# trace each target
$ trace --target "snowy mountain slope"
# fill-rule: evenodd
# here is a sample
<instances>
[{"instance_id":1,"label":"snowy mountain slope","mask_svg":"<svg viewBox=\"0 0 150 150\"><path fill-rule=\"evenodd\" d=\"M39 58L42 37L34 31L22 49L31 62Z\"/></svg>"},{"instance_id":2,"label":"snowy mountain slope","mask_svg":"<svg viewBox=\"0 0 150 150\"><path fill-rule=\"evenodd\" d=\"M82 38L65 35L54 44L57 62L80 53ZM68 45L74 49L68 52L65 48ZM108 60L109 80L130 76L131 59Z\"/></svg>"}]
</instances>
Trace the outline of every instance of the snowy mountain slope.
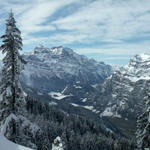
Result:
<instances>
[{"instance_id":1,"label":"snowy mountain slope","mask_svg":"<svg viewBox=\"0 0 150 150\"><path fill-rule=\"evenodd\" d=\"M76 104L79 106L88 106L88 108L92 107L97 112L101 112L101 116L111 116L120 118L122 117L126 118L131 117L135 118L142 108L144 102L145 86L146 80L150 79L150 56L146 54L142 54L138 55L131 59L128 65L124 67L120 67L112 74L113 67L100 62L100 63L81 55L77 54L72 50L68 48L61 47L46 48L40 45L35 48L32 52L24 54L24 59L28 62L22 74L21 79L23 83L25 91L28 93L36 93L40 96L46 96L48 100L50 97L56 100L62 100L66 101L71 104ZM101 85L99 89L94 85Z\"/></svg>"},{"instance_id":2,"label":"snowy mountain slope","mask_svg":"<svg viewBox=\"0 0 150 150\"><path fill-rule=\"evenodd\" d=\"M34 150L29 148L28 148L14 143L8 140L1 134L0 135L0 150Z\"/></svg>"},{"instance_id":3,"label":"snowy mountain slope","mask_svg":"<svg viewBox=\"0 0 150 150\"><path fill-rule=\"evenodd\" d=\"M80 55L76 53L71 49L60 46L61 47L45 48L46 47L40 45L35 48L31 53L27 53L23 55L26 61L28 62L22 74L21 79L23 83L27 86L31 88L33 88L37 91L44 94L47 93L47 94L52 91L55 92L61 91L68 85L76 83L78 81L91 85L103 83L104 79L110 75L111 73L112 75L112 69L110 65L107 65L102 62L97 62L82 55Z\"/></svg>"},{"instance_id":4,"label":"snowy mountain slope","mask_svg":"<svg viewBox=\"0 0 150 150\"><path fill-rule=\"evenodd\" d=\"M146 85L146 81L150 79L150 55L146 54L141 54L136 56L130 60L129 64L112 74L109 78L107 78L103 84L100 89L100 96L98 101L102 100L102 101L98 103L102 103L103 100L104 109L102 113L101 112L101 116L108 116L122 118L120 117L127 118L136 118L139 112L141 112L143 108L144 103L145 92L146 88L145 83Z\"/></svg>"}]
</instances>

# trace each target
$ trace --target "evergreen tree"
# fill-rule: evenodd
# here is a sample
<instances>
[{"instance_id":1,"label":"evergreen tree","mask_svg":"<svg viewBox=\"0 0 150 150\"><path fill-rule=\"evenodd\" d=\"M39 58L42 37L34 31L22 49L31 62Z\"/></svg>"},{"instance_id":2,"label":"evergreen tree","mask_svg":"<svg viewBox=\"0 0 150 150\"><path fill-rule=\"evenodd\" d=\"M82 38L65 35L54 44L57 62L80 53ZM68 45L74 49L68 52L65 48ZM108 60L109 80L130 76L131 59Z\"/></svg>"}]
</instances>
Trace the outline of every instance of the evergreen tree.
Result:
<instances>
[{"instance_id":1,"label":"evergreen tree","mask_svg":"<svg viewBox=\"0 0 150 150\"><path fill-rule=\"evenodd\" d=\"M35 125L30 122L25 116L26 112L25 105L26 104L25 99L21 85L19 80L19 76L25 62L21 56L19 52L22 48L22 43L21 34L20 30L16 27L16 21L15 21L13 13L11 12L8 19L6 23L6 29L5 34L1 37L2 39L2 44L0 48L0 49L4 55L5 54L4 58L3 58L2 79L0 85L1 85L0 90L0 130L2 133L4 135L10 140L14 142L28 146L35 148L36 147L31 141L31 139L33 139L36 132L36 131L40 129Z\"/></svg>"},{"instance_id":2,"label":"evergreen tree","mask_svg":"<svg viewBox=\"0 0 150 150\"><path fill-rule=\"evenodd\" d=\"M23 111L24 106L24 99L22 90L20 84L19 80L19 76L21 71L23 62L24 62L20 54L19 55L19 50L22 50L22 44L21 33L17 27L16 26L16 21L15 21L13 13L11 12L7 21L6 26L6 30L5 34L1 37L2 39L3 44L1 46L1 50L4 55L5 53L5 57L3 59L2 80L1 82L0 97L0 111L1 109L0 115L0 119L2 124L6 123L6 119L7 120L7 124L2 132L8 136L15 136L16 132L16 121L15 123L16 118L15 115ZM6 126L8 125L12 127L6 127ZM12 131L6 131L6 129L10 130ZM11 135L7 135L10 134L11 132ZM8 119L9 116L9 121Z\"/></svg>"},{"instance_id":3,"label":"evergreen tree","mask_svg":"<svg viewBox=\"0 0 150 150\"><path fill-rule=\"evenodd\" d=\"M137 142L137 146L138 150L150 150L150 81L147 81L147 83L146 88L147 86L146 92L147 96L146 97L146 107L144 113L142 114L138 117L137 126L136 136Z\"/></svg>"}]
</instances>

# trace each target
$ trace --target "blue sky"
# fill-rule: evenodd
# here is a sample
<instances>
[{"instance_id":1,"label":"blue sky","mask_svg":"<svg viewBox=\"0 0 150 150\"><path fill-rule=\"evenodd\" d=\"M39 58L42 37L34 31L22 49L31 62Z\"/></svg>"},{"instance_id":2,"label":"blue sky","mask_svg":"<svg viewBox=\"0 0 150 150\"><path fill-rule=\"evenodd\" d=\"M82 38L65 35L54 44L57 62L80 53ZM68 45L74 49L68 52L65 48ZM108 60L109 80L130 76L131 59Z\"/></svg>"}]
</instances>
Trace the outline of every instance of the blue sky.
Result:
<instances>
[{"instance_id":1,"label":"blue sky","mask_svg":"<svg viewBox=\"0 0 150 150\"><path fill-rule=\"evenodd\" d=\"M42 44L47 47L58 46L63 45L61 46L69 47L73 49L77 52L104 62L109 63L122 65L127 64L130 58L136 54L143 53L149 53L150 49L150 0L4 0L0 0L0 35L4 34L5 28L5 21L11 8L15 14L15 17L17 21L17 25L22 32L22 35L24 47L23 46L24 51L30 51L37 45Z\"/></svg>"}]
</instances>

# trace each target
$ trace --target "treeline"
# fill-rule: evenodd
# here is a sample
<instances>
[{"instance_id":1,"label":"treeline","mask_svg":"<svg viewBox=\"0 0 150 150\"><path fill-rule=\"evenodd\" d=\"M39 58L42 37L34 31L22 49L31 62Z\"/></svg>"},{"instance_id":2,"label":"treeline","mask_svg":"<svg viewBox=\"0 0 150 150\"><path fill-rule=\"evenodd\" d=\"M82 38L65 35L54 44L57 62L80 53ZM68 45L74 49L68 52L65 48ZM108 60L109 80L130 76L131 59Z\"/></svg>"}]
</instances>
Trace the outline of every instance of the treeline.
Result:
<instances>
[{"instance_id":1,"label":"treeline","mask_svg":"<svg viewBox=\"0 0 150 150\"><path fill-rule=\"evenodd\" d=\"M33 141L37 146L39 150L47 150L51 149L51 144L57 136L60 136L63 141L65 144L65 150L133 150L134 148L134 143L124 138L119 138L115 135L109 131L108 132L104 126L93 121L87 119L83 117L76 115L71 115L65 112L58 110L55 106L49 105L49 103L40 101L32 98L28 96L27 98L26 96L26 106L27 112L28 110L27 116L31 121L36 123L41 129L34 140Z\"/></svg>"}]
</instances>

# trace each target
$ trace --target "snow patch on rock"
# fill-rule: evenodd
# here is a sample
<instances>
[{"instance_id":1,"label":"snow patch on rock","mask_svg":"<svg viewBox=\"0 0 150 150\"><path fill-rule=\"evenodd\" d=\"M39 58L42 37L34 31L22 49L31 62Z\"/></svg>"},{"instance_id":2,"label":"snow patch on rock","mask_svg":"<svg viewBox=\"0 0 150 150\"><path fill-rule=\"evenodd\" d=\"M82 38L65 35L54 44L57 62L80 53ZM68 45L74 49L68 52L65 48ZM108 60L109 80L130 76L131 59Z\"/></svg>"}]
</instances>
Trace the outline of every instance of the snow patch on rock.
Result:
<instances>
[{"instance_id":1,"label":"snow patch on rock","mask_svg":"<svg viewBox=\"0 0 150 150\"><path fill-rule=\"evenodd\" d=\"M71 95L65 95L59 92L50 92L49 95L53 98L59 100L61 100L67 97L73 96Z\"/></svg>"},{"instance_id":2,"label":"snow patch on rock","mask_svg":"<svg viewBox=\"0 0 150 150\"><path fill-rule=\"evenodd\" d=\"M118 113L113 111L111 107L107 107L103 112L103 114L102 112L100 116L103 117L114 117L121 118L121 117Z\"/></svg>"}]
</instances>

